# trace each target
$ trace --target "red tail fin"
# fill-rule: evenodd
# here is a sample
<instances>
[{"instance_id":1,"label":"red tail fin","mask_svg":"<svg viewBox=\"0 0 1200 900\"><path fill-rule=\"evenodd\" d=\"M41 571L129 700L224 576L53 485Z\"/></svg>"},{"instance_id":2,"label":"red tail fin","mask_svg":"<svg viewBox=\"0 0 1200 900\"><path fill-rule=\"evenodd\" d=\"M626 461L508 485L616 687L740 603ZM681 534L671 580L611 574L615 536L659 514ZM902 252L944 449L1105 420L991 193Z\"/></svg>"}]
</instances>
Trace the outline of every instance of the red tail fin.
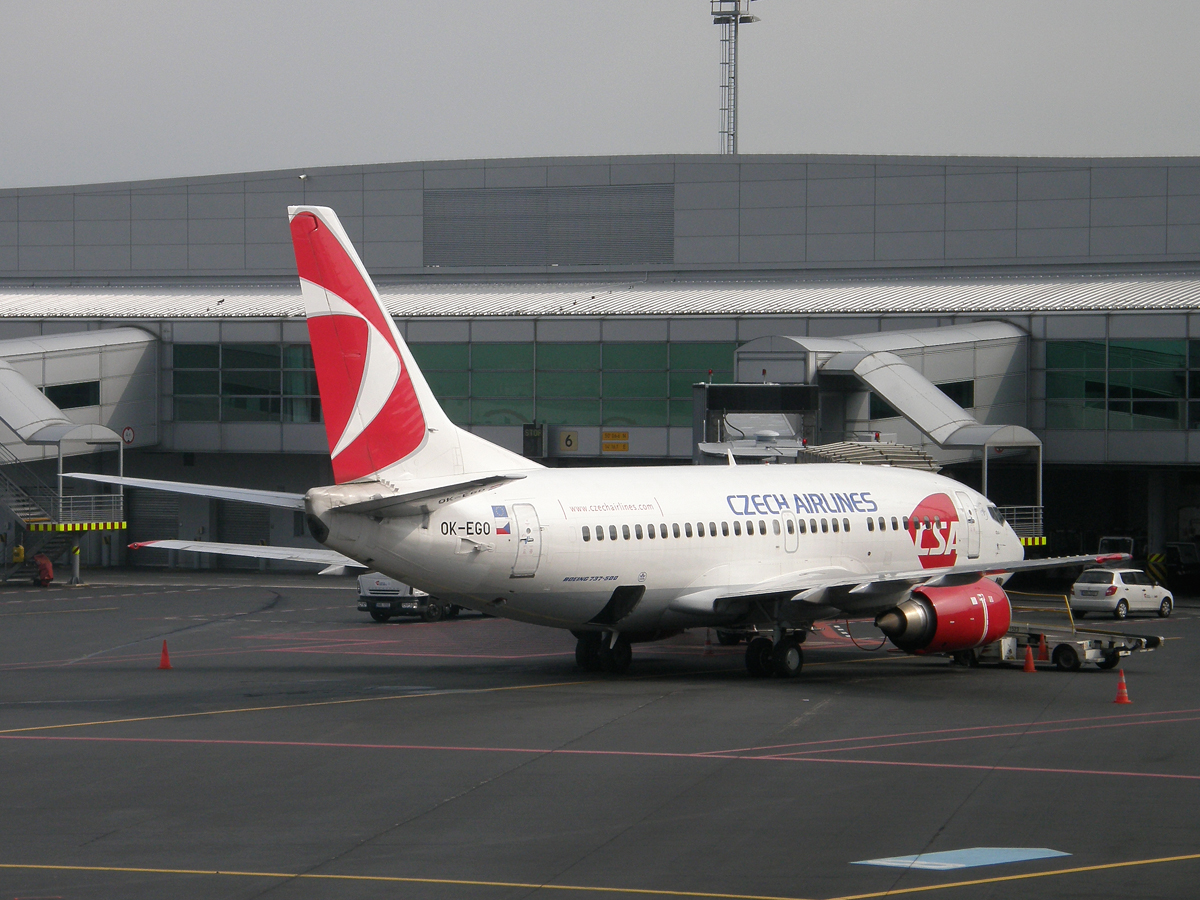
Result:
<instances>
[{"instance_id":1,"label":"red tail fin","mask_svg":"<svg viewBox=\"0 0 1200 900\"><path fill-rule=\"evenodd\" d=\"M303 296L334 474L338 484L360 479L406 457L420 446L426 435L426 422L400 348L402 341L350 241L333 211L320 207L291 207L291 232Z\"/></svg>"}]
</instances>

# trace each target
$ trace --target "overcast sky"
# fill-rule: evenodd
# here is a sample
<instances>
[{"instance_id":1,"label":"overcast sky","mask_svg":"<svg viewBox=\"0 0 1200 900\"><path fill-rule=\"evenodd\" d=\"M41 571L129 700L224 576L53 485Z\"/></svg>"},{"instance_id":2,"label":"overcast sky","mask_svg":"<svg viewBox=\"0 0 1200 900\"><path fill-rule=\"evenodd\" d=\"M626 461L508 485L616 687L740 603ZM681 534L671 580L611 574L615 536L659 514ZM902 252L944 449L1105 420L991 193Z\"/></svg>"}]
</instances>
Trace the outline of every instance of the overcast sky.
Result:
<instances>
[{"instance_id":1,"label":"overcast sky","mask_svg":"<svg viewBox=\"0 0 1200 900\"><path fill-rule=\"evenodd\" d=\"M389 2L181 2L69 2L0 0L5 35L0 74L0 187L85 183L309 166L460 158L717 152L718 142L719 29L711 23L708 0L393 0ZM906 0L754 0L759 22L742 30L739 147L742 152L1019 155L1200 156L1200 3L1144 0Z\"/></svg>"}]
</instances>

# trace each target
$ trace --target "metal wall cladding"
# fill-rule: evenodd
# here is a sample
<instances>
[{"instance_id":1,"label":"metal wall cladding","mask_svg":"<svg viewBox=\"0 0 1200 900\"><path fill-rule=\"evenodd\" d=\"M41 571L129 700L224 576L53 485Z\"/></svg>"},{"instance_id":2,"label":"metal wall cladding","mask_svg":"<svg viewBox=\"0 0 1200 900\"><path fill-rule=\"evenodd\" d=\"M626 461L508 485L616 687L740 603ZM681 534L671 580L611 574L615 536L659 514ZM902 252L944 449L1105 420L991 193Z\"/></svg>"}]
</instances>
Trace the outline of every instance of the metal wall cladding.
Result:
<instances>
[{"instance_id":1,"label":"metal wall cladding","mask_svg":"<svg viewBox=\"0 0 1200 900\"><path fill-rule=\"evenodd\" d=\"M672 264L674 255L674 184L492 189L426 190L424 196L423 248L425 266L554 266Z\"/></svg>"},{"instance_id":2,"label":"metal wall cladding","mask_svg":"<svg viewBox=\"0 0 1200 900\"><path fill-rule=\"evenodd\" d=\"M128 522L127 541L134 542L156 540L175 539L179 538L180 495L146 489L129 489L125 491L126 503L126 517Z\"/></svg>"}]
</instances>

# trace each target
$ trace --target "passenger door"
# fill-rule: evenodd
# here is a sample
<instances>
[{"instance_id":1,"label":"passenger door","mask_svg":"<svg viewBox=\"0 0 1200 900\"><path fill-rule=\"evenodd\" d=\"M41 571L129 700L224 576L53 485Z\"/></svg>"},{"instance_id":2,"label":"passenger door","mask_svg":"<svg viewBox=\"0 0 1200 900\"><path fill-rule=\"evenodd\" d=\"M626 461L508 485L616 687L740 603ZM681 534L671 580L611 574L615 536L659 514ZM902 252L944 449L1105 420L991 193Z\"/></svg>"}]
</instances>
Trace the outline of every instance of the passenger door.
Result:
<instances>
[{"instance_id":1,"label":"passenger door","mask_svg":"<svg viewBox=\"0 0 1200 900\"><path fill-rule=\"evenodd\" d=\"M531 577L536 573L541 553L541 533L539 520L534 507L527 503L515 503L512 508L516 526L517 550L511 577Z\"/></svg>"},{"instance_id":2,"label":"passenger door","mask_svg":"<svg viewBox=\"0 0 1200 900\"><path fill-rule=\"evenodd\" d=\"M975 560L980 554L980 528L976 513L975 506L969 495L964 492L955 491L964 517L964 526L966 533L967 557Z\"/></svg>"}]
</instances>

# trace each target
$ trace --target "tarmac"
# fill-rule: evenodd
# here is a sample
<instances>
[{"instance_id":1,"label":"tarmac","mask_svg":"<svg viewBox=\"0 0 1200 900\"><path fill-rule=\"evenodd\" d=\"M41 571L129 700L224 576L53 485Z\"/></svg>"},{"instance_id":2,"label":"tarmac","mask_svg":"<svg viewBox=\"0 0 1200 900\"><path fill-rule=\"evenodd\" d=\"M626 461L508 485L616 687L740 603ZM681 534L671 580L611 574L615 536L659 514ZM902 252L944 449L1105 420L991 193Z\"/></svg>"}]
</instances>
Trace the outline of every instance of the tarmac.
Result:
<instances>
[{"instance_id":1,"label":"tarmac","mask_svg":"<svg viewBox=\"0 0 1200 900\"><path fill-rule=\"evenodd\" d=\"M797 680L749 678L739 648L705 644L705 631L636 648L626 676L581 673L570 634L469 614L432 624L406 619L378 625L357 610L352 580L252 572L97 570L79 587L0 586L0 898L72 898L679 898L1054 897L1193 898L1200 871L1200 604L1184 600L1170 619L1130 618L1120 629L1166 637L1162 649L1123 660L1131 705L1115 705L1118 671L962 667L887 651L868 622L821 626L805 643L806 667ZM171 669L159 669L165 640Z\"/></svg>"}]
</instances>

